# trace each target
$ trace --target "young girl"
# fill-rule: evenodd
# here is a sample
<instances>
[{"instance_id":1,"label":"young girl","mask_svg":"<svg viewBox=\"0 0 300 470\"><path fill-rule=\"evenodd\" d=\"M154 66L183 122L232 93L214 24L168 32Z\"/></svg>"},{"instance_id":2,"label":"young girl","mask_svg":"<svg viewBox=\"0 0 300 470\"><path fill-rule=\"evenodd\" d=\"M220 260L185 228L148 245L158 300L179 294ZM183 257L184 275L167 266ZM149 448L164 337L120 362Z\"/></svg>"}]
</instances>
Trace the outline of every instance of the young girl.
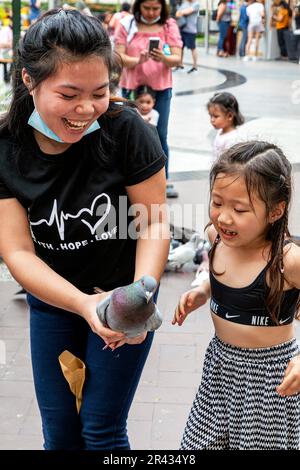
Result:
<instances>
[{"instance_id":1,"label":"young girl","mask_svg":"<svg viewBox=\"0 0 300 470\"><path fill-rule=\"evenodd\" d=\"M154 109L155 101L155 93L151 87L145 86L138 87L135 93L135 102L138 108L139 113L145 121L155 126L157 126L158 121L159 117L159 113Z\"/></svg>"},{"instance_id":2,"label":"young girl","mask_svg":"<svg viewBox=\"0 0 300 470\"><path fill-rule=\"evenodd\" d=\"M207 107L213 127L218 130L213 146L213 153L214 159L218 158L225 150L242 140L240 133L236 127L244 123L244 118L240 112L238 102L232 93L224 92L222 93L217 93L211 98L207 104Z\"/></svg>"},{"instance_id":3,"label":"young girl","mask_svg":"<svg viewBox=\"0 0 300 470\"><path fill-rule=\"evenodd\" d=\"M155 215L151 210L152 204L165 204L165 158L158 138L133 109L113 103L109 91L114 64L111 46L107 33L96 18L81 14L75 10L51 10L33 24L27 31L19 47L11 106L7 114L0 117L0 253L13 276L29 294L31 351L35 388L43 425L46 450L98 450L129 449L126 420L154 334L145 333L129 340L124 334L104 327L96 313L96 305L108 295L107 291L129 283L147 273L159 280L168 255L169 245L167 238L169 226L163 213ZM58 357L66 349L86 363L86 377L80 416L77 412L75 396L71 392L60 368ZM128 227L133 224L127 208L136 203L143 204L145 216L140 222L142 237L129 237ZM103 293L95 295L94 286L101 288ZM155 235L165 228L162 238Z\"/></svg>"},{"instance_id":4,"label":"young girl","mask_svg":"<svg viewBox=\"0 0 300 470\"><path fill-rule=\"evenodd\" d=\"M210 177L211 196L209 237L212 244L210 255L210 280L204 281L202 285L183 294L176 309L172 324L182 325L187 315L205 303L210 296L210 307L216 333L207 350L204 363L202 380L188 419L182 442L182 449L298 449L300 434L300 352L294 336L293 319L299 317L300 261L300 249L288 237L288 213L291 194L291 165L277 146L263 142L248 142L235 145L219 158L211 170Z\"/></svg>"}]
</instances>

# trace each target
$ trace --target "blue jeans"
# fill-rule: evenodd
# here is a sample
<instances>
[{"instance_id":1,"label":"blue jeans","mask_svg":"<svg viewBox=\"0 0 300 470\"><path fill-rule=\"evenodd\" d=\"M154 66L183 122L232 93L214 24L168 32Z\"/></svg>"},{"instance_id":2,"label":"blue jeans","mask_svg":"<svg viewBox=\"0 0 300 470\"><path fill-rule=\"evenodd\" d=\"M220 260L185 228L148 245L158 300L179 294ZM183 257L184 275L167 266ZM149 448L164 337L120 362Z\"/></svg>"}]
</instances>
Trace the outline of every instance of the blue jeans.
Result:
<instances>
[{"instance_id":1,"label":"blue jeans","mask_svg":"<svg viewBox=\"0 0 300 470\"><path fill-rule=\"evenodd\" d=\"M165 154L167 158L165 166L166 172L166 176L168 179L168 168L169 150L167 141L168 131L168 126L172 93L172 87L164 90L159 91L155 91L156 96L156 100L154 108L158 111L159 115L159 121L158 119L157 129L162 147ZM122 91L122 96L128 99L130 96L132 90L128 90L123 88Z\"/></svg>"},{"instance_id":2,"label":"blue jeans","mask_svg":"<svg viewBox=\"0 0 300 470\"><path fill-rule=\"evenodd\" d=\"M223 51L224 49L224 42L226 38L230 23L229 21L222 21L222 20L218 23L219 29L219 38L217 48L218 51Z\"/></svg>"},{"instance_id":3,"label":"blue jeans","mask_svg":"<svg viewBox=\"0 0 300 470\"><path fill-rule=\"evenodd\" d=\"M239 55L240 57L244 57L245 55L245 51L247 40L248 34L247 27L243 29L242 30L242 36L239 49Z\"/></svg>"},{"instance_id":4,"label":"blue jeans","mask_svg":"<svg viewBox=\"0 0 300 470\"><path fill-rule=\"evenodd\" d=\"M85 320L79 316L49 305L28 294L28 301L30 308L30 326L32 363L35 389L42 419L45 450L99 450L130 449L127 435L126 422L129 410L153 339L153 333L149 333L143 343L138 345L125 345L112 352L110 349L102 350L104 342L98 335L94 334ZM58 356L66 349L84 361L86 368L86 377L80 414L77 414L75 399L61 370Z\"/></svg>"}]
</instances>

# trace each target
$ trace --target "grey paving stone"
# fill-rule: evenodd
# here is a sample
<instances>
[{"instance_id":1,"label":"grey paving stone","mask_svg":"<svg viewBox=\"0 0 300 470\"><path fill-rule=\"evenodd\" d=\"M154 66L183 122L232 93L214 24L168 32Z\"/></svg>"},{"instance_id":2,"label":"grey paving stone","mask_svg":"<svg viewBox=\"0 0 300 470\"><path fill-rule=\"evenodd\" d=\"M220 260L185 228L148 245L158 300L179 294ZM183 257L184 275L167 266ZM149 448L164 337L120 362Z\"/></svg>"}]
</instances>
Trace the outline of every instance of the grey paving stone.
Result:
<instances>
[{"instance_id":1,"label":"grey paving stone","mask_svg":"<svg viewBox=\"0 0 300 470\"><path fill-rule=\"evenodd\" d=\"M142 421L130 420L128 423L128 433L131 445L132 450L136 450L149 449L151 445L151 437L152 421Z\"/></svg>"},{"instance_id":2,"label":"grey paving stone","mask_svg":"<svg viewBox=\"0 0 300 470\"><path fill-rule=\"evenodd\" d=\"M154 406L152 403L140 403L134 402L131 407L129 414L129 420L138 421L152 421L153 418Z\"/></svg>"}]
</instances>

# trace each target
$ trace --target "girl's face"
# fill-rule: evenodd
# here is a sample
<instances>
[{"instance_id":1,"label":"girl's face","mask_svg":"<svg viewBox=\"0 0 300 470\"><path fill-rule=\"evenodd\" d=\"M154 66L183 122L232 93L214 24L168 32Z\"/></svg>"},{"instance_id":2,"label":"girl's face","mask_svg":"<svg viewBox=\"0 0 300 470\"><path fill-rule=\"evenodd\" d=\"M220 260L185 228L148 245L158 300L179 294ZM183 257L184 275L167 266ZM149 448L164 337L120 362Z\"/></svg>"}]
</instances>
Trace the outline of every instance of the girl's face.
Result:
<instances>
[{"instance_id":1,"label":"girl's face","mask_svg":"<svg viewBox=\"0 0 300 470\"><path fill-rule=\"evenodd\" d=\"M147 115L153 108L155 103L153 97L149 94L145 94L143 95L142 95L136 99L136 102L139 110L142 115Z\"/></svg>"},{"instance_id":2,"label":"girl's face","mask_svg":"<svg viewBox=\"0 0 300 470\"><path fill-rule=\"evenodd\" d=\"M62 64L58 69L56 73L45 80L34 89L31 93L33 97L36 108L43 120L52 131L66 143L75 143L79 141L89 126L107 110L109 103L109 75L107 67L101 58L93 56L80 61ZM36 135L38 142L40 135Z\"/></svg>"},{"instance_id":3,"label":"girl's face","mask_svg":"<svg viewBox=\"0 0 300 470\"><path fill-rule=\"evenodd\" d=\"M150 22L156 19L160 16L162 8L162 6L160 2L156 0L146 0L140 4L140 12L141 14L145 19L146 20Z\"/></svg>"},{"instance_id":4,"label":"girl's face","mask_svg":"<svg viewBox=\"0 0 300 470\"><path fill-rule=\"evenodd\" d=\"M209 116L210 114L210 119L212 126L216 129L221 129L225 130L225 131L233 126L233 116L231 112L226 112L218 105L217 104L209 106L208 110Z\"/></svg>"},{"instance_id":5,"label":"girl's face","mask_svg":"<svg viewBox=\"0 0 300 470\"><path fill-rule=\"evenodd\" d=\"M232 174L228 175L221 173L217 175L212 191L210 205L210 217L214 226L224 243L229 246L240 247L254 247L265 241L266 233L269 225L265 203L255 194L251 195L251 203L248 195L245 182L244 177L238 174Z\"/></svg>"}]
</instances>

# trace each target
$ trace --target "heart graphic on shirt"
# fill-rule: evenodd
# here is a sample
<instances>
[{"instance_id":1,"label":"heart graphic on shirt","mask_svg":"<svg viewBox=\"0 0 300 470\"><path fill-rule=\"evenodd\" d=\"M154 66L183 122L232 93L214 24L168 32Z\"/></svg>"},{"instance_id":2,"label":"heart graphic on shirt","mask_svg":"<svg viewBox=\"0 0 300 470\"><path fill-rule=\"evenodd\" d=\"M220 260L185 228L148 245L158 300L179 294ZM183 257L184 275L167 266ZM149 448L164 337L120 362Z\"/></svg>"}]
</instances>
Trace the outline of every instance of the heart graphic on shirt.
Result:
<instances>
[{"instance_id":1,"label":"heart graphic on shirt","mask_svg":"<svg viewBox=\"0 0 300 470\"><path fill-rule=\"evenodd\" d=\"M53 206L49 219L40 219L36 221L30 220L30 226L33 235L32 227L44 224L48 226L56 225L57 227L60 238L63 241L65 238L65 222L71 219L80 219L89 229L93 236L101 223L105 220L109 213L111 208L111 201L109 196L104 193L99 194L101 195L96 196L92 203L90 208L83 208L79 210L76 214L66 213L62 211L58 212L58 204L56 199L54 199ZM87 212L90 216L94 216L94 211L96 206L96 211L95 215L97 215L97 210L99 206L96 204L103 198L106 202L100 206L101 209L104 208L104 212L96 223L95 225L91 225L87 220L81 218L82 214Z\"/></svg>"},{"instance_id":2,"label":"heart graphic on shirt","mask_svg":"<svg viewBox=\"0 0 300 470\"><path fill-rule=\"evenodd\" d=\"M86 208L82 211L89 213L92 217L94 214L94 210L98 201L103 197L106 198L106 202L107 206L104 212L94 226L93 226L88 222L84 219L81 219L81 222L85 224L89 228L92 235L94 235L95 234L97 229L100 225L106 218L110 211L111 207L111 201L108 195L104 193L102 193L96 197L92 203L90 210ZM97 204L97 208L99 207ZM103 204L100 205L103 206Z\"/></svg>"}]
</instances>

